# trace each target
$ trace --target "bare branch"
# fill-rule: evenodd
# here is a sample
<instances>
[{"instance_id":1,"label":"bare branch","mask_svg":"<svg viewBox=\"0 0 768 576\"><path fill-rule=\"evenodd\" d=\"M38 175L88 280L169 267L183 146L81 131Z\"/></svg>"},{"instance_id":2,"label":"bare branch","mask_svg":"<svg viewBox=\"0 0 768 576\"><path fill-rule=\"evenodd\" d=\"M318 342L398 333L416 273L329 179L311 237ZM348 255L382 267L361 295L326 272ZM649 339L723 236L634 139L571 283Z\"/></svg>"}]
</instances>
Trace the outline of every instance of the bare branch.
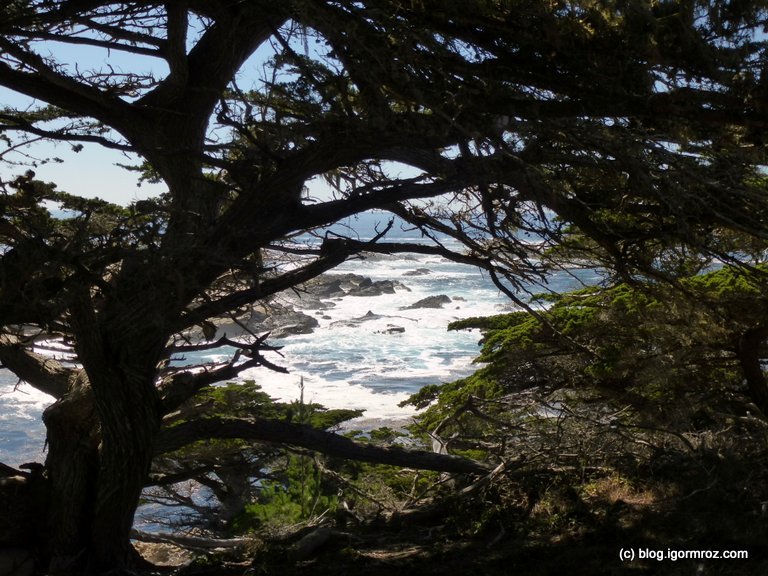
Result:
<instances>
[{"instance_id":1,"label":"bare branch","mask_svg":"<svg viewBox=\"0 0 768 576\"><path fill-rule=\"evenodd\" d=\"M0 363L20 378L37 389L58 399L62 397L68 390L72 378L77 374L78 370L68 368L53 358L33 352L26 347L24 341L19 337L8 334L0 334Z\"/></svg>"},{"instance_id":2,"label":"bare branch","mask_svg":"<svg viewBox=\"0 0 768 576\"><path fill-rule=\"evenodd\" d=\"M251 359L239 363L242 354L239 350L228 363L216 369L207 369L198 373L194 373L186 371L164 379L160 386L163 409L166 414L170 413L203 388L222 381L236 378L243 371L252 368L261 366L280 373L288 373L286 369L267 360L258 352L250 352Z\"/></svg>"},{"instance_id":3,"label":"bare branch","mask_svg":"<svg viewBox=\"0 0 768 576\"><path fill-rule=\"evenodd\" d=\"M346 259L352 253L345 249L342 242L335 243L327 242L325 251L321 250L321 256L307 265L263 281L253 288L233 292L218 299L200 305L187 312L181 319L181 324L177 327L179 331L199 323L206 319L224 314L243 305L262 299L286 289L299 285L335 267Z\"/></svg>"},{"instance_id":4,"label":"bare branch","mask_svg":"<svg viewBox=\"0 0 768 576\"><path fill-rule=\"evenodd\" d=\"M113 41L101 40L96 38L45 32L46 31L37 31L32 32L20 29L15 29L9 32L9 35L38 40L48 40L66 44L85 46L91 46L104 49L120 51L144 56L157 57L163 56L158 50L145 48L132 44L127 44Z\"/></svg>"},{"instance_id":5,"label":"bare branch","mask_svg":"<svg viewBox=\"0 0 768 576\"><path fill-rule=\"evenodd\" d=\"M230 548L250 545L253 541L247 538L225 539L208 538L188 536L178 534L164 533L149 533L135 529L131 531L131 537L143 542L167 544L173 544L186 549L195 550L207 550L223 548Z\"/></svg>"},{"instance_id":6,"label":"bare branch","mask_svg":"<svg viewBox=\"0 0 768 576\"><path fill-rule=\"evenodd\" d=\"M210 418L182 423L163 430L155 446L156 454L171 452L198 440L206 438L239 439L291 445L320 452L326 455L361 461L452 473L485 473L489 468L482 463L455 456L436 454L432 452L407 450L393 447L383 447L356 442L340 435L316 429L306 425L285 422L264 420L260 421L236 419Z\"/></svg>"},{"instance_id":7,"label":"bare branch","mask_svg":"<svg viewBox=\"0 0 768 576\"><path fill-rule=\"evenodd\" d=\"M86 142L98 144L104 147L125 152L135 152L135 148L132 145L119 143L104 137L86 133L70 132L70 128L65 127L57 130L46 130L34 125L33 123L25 120L18 116L6 114L0 114L0 121L6 122L0 126L0 132L5 131L17 131L35 135L43 139L71 142Z\"/></svg>"}]
</instances>

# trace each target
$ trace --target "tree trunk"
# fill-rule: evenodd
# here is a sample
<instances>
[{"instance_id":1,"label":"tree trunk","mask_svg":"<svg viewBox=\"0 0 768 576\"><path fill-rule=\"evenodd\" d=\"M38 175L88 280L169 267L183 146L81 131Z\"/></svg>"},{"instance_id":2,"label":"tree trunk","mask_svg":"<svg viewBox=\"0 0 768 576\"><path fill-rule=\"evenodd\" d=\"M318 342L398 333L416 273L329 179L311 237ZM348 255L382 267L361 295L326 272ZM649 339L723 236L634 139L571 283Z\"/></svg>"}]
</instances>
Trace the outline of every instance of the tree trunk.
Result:
<instances>
[{"instance_id":1,"label":"tree trunk","mask_svg":"<svg viewBox=\"0 0 768 576\"><path fill-rule=\"evenodd\" d=\"M764 416L768 416L768 382L762 368L761 362L760 349L764 342L768 337L768 327L763 326L747 330L739 339L737 346L737 353L747 384L750 396L753 401L762 412Z\"/></svg>"},{"instance_id":2,"label":"tree trunk","mask_svg":"<svg viewBox=\"0 0 768 576\"><path fill-rule=\"evenodd\" d=\"M75 381L67 394L44 411L43 418L47 431L48 452L46 467L49 483L49 505L44 539L46 544L43 556L48 562L48 572L53 573L65 573L77 570L89 547L89 542L93 495L98 473L98 457L99 429L94 407L93 396L86 376L83 372Z\"/></svg>"},{"instance_id":3,"label":"tree trunk","mask_svg":"<svg viewBox=\"0 0 768 576\"><path fill-rule=\"evenodd\" d=\"M92 556L89 571L97 573L113 568L131 566L137 558L130 542L130 533L142 490L146 483L154 451L154 440L158 433L160 420L159 405L150 381L150 394L146 394L147 382L137 383L134 387L128 380L121 388L133 401L114 401L110 403L108 416L101 405L99 412L102 419L102 441L99 452L99 470L95 509L91 529Z\"/></svg>"},{"instance_id":4,"label":"tree trunk","mask_svg":"<svg viewBox=\"0 0 768 576\"><path fill-rule=\"evenodd\" d=\"M36 535L36 539L47 542L43 557L51 574L98 574L117 568L128 568L135 564L138 558L130 543L130 533L136 508L146 481L153 453L154 438L158 430L157 402L144 403L139 400L140 393L135 395L135 402L124 402L115 396L108 415L97 413L93 390L84 383L46 410L44 418L48 430L49 446L46 466L49 479L48 516L45 532Z\"/></svg>"},{"instance_id":5,"label":"tree trunk","mask_svg":"<svg viewBox=\"0 0 768 576\"><path fill-rule=\"evenodd\" d=\"M90 292L85 290L76 294L71 305L77 352L87 375L81 388L75 387L67 397L53 406L46 420L50 446L48 464L52 481L52 497L69 503L57 503L51 514L53 555L50 572L98 574L116 569L130 568L138 558L130 543L130 532L142 489L146 482L161 419L159 399L155 388L156 368L167 338L163 332L162 300L147 288L146 276L130 273L120 279L127 281L109 295L113 297L97 312ZM64 404L67 400L83 402L76 406Z\"/></svg>"}]
</instances>

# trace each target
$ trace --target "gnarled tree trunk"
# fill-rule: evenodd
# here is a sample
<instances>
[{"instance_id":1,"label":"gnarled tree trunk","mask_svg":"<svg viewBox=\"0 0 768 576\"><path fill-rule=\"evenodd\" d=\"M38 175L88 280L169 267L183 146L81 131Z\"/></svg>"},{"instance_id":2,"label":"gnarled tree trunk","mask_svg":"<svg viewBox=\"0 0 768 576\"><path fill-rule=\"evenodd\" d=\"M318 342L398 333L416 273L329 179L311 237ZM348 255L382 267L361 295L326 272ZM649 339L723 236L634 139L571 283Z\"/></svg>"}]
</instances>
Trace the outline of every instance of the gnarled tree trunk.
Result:
<instances>
[{"instance_id":1,"label":"gnarled tree trunk","mask_svg":"<svg viewBox=\"0 0 768 576\"><path fill-rule=\"evenodd\" d=\"M745 378L750 396L758 408L762 411L763 415L768 416L768 383L761 364L761 349L768 336L768 327L761 326L747 330L742 334L737 343L737 353Z\"/></svg>"},{"instance_id":2,"label":"gnarled tree trunk","mask_svg":"<svg viewBox=\"0 0 768 576\"><path fill-rule=\"evenodd\" d=\"M90 531L91 555L89 569L98 573L109 568L130 566L135 558L134 550L130 544L130 533L142 490L146 483L153 455L154 440L159 430L160 419L159 404L154 396L154 391L151 387L147 395L147 382L131 386L130 378L126 378L121 387L127 393L125 397L110 403L108 418L103 418L101 443L99 451L99 464L94 511ZM101 406L99 414L105 414Z\"/></svg>"},{"instance_id":3,"label":"gnarled tree trunk","mask_svg":"<svg viewBox=\"0 0 768 576\"><path fill-rule=\"evenodd\" d=\"M68 572L76 567L89 547L89 537L92 508L91 504L98 474L98 458L99 428L94 406L92 390L83 371L74 381L68 393L44 411L43 419L47 429L48 449L46 465L49 493L49 503L45 531L45 543L44 556L48 562L48 569L51 573Z\"/></svg>"}]
</instances>

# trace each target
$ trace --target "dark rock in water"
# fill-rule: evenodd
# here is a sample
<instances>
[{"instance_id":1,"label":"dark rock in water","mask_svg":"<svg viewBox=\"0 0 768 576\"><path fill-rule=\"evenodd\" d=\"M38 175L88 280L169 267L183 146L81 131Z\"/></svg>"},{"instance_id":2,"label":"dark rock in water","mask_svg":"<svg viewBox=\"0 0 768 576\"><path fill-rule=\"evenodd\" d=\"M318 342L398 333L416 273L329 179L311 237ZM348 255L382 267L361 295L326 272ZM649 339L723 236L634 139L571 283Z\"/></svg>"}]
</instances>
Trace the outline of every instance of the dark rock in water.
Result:
<instances>
[{"instance_id":1,"label":"dark rock in water","mask_svg":"<svg viewBox=\"0 0 768 576\"><path fill-rule=\"evenodd\" d=\"M422 276L427 275L432 273L431 269L425 268L417 268L419 269L408 271L404 273L403 272L403 276Z\"/></svg>"},{"instance_id":2,"label":"dark rock in water","mask_svg":"<svg viewBox=\"0 0 768 576\"><path fill-rule=\"evenodd\" d=\"M436 309L441 308L445 304L450 303L451 299L445 295L438 295L436 296L431 296L418 301L410 306L402 307L401 310L428 308Z\"/></svg>"},{"instance_id":3,"label":"dark rock in water","mask_svg":"<svg viewBox=\"0 0 768 576\"><path fill-rule=\"evenodd\" d=\"M365 322L371 320L375 320L383 317L370 311L368 311L365 315L347 320L341 320L331 323L331 327L356 327Z\"/></svg>"},{"instance_id":4,"label":"dark rock in water","mask_svg":"<svg viewBox=\"0 0 768 576\"><path fill-rule=\"evenodd\" d=\"M369 310L366 314L362 316L355 319L356 320L360 321L364 321L376 319L381 318L381 316L377 314L376 314Z\"/></svg>"},{"instance_id":5,"label":"dark rock in water","mask_svg":"<svg viewBox=\"0 0 768 576\"><path fill-rule=\"evenodd\" d=\"M383 294L395 294L395 282L388 280L378 281L374 282L369 279L365 279L368 281L361 282L356 288L350 290L347 295L351 296L366 297L379 296Z\"/></svg>"},{"instance_id":6,"label":"dark rock in water","mask_svg":"<svg viewBox=\"0 0 768 576\"><path fill-rule=\"evenodd\" d=\"M393 325L389 324L384 330L378 331L375 333L384 334L397 334L405 332L405 327Z\"/></svg>"},{"instance_id":7,"label":"dark rock in water","mask_svg":"<svg viewBox=\"0 0 768 576\"><path fill-rule=\"evenodd\" d=\"M384 254L368 252L362 253L363 260L371 262L386 261L400 261L404 260L409 261L414 261L418 260L418 256L409 254Z\"/></svg>"},{"instance_id":8,"label":"dark rock in water","mask_svg":"<svg viewBox=\"0 0 768 576\"><path fill-rule=\"evenodd\" d=\"M315 318L299 312L279 318L276 322L277 326L271 330L271 334L272 338L283 338L290 335L309 334L320 324Z\"/></svg>"},{"instance_id":9,"label":"dark rock in water","mask_svg":"<svg viewBox=\"0 0 768 576\"><path fill-rule=\"evenodd\" d=\"M318 297L323 298L341 297L347 294L341 285L341 279L329 279L329 281L325 283L318 282L312 286L311 291L312 294Z\"/></svg>"},{"instance_id":10,"label":"dark rock in water","mask_svg":"<svg viewBox=\"0 0 768 576\"><path fill-rule=\"evenodd\" d=\"M390 280L373 281L371 278L351 273L340 275L323 275L311 281L306 284L307 295L310 299L333 298L339 298L347 296L362 296L369 297L395 293L396 289L409 290L406 286L398 282ZM300 306L304 309L308 306Z\"/></svg>"},{"instance_id":11,"label":"dark rock in water","mask_svg":"<svg viewBox=\"0 0 768 576\"><path fill-rule=\"evenodd\" d=\"M331 323L330 326L332 328L349 328L356 327L360 324L351 320L339 320Z\"/></svg>"},{"instance_id":12,"label":"dark rock in water","mask_svg":"<svg viewBox=\"0 0 768 576\"><path fill-rule=\"evenodd\" d=\"M320 324L316 318L290 307L272 304L267 307L254 310L248 323L249 327L257 333L270 332L272 338L283 338L290 335L309 334Z\"/></svg>"}]
</instances>

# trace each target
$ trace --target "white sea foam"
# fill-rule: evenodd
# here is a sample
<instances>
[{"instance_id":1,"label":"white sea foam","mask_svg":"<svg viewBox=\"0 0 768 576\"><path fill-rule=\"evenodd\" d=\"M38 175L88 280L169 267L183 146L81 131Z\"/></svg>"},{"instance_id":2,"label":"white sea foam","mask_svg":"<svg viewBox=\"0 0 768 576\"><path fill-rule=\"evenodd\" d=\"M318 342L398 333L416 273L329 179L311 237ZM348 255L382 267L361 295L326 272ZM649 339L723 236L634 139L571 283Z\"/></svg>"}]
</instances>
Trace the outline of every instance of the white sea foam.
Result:
<instances>
[{"instance_id":1,"label":"white sea foam","mask_svg":"<svg viewBox=\"0 0 768 576\"><path fill-rule=\"evenodd\" d=\"M450 321L469 317L497 314L512 308L509 300L495 288L482 272L432 256L408 254L397 256L377 256L345 263L331 274L358 273L374 280L397 280L405 286L394 293L370 297L350 296L332 300L334 306L329 309L308 312L317 318L319 325L312 334L288 337L282 341L282 358L271 358L290 370L289 375L275 374L262 369L247 371L242 377L254 379L272 396L283 401L295 400L298 396L300 379L304 378L306 398L333 408L360 408L366 410L366 417L379 420L405 418L415 414L412 408L402 408L397 405L426 384L440 383L468 375L478 367L471 362L479 353L477 332L447 332ZM594 271L578 270L556 274L550 280L552 290L573 289L600 279ZM452 299L441 308L405 308L424 298L442 294Z\"/></svg>"},{"instance_id":2,"label":"white sea foam","mask_svg":"<svg viewBox=\"0 0 768 576\"><path fill-rule=\"evenodd\" d=\"M282 357L269 358L289 369L290 374L276 374L263 369L247 370L241 377L256 380L268 394L284 402L298 399L300 380L304 380L306 400L320 403L330 408L357 408L365 410L365 418L378 420L405 419L414 414L414 409L397 405L425 385L445 382L468 374L476 368L471 362L478 352L478 333L447 332L448 323L457 319L498 313L509 308L509 301L489 284L480 272L432 256L406 255L402 257L377 257L367 260L347 262L332 274L356 273L376 280L396 280L405 285L394 292L371 297L351 296L332 300L333 308L308 312L316 317L319 324L312 334L292 336L280 341ZM406 308L424 298L443 294L452 300L441 308Z\"/></svg>"},{"instance_id":3,"label":"white sea foam","mask_svg":"<svg viewBox=\"0 0 768 576\"><path fill-rule=\"evenodd\" d=\"M289 374L276 373L264 368L245 371L240 379L254 379L271 396L282 401L298 400L300 394L299 383L303 377L305 400L322 404L330 408L365 409L364 421L404 421L415 415L412 407L399 407L400 403L425 385L440 383L468 375L477 367L471 362L479 353L477 332L447 332L450 321L473 316L484 316L510 310L511 304L480 271L433 256L406 254L395 256L377 256L346 262L331 274L353 273L369 277L374 281L393 280L404 284L393 293L376 296L350 296L331 300L333 307L322 310L303 310L315 317L319 324L312 334L292 336L272 343L282 345L281 355L270 353L268 359L289 369ZM53 399L23 383L15 392L16 379L0 370L0 460L13 465L25 461L43 458L44 429L40 419L42 411ZM579 270L572 273L559 273L550 279L552 288L558 290L574 289L582 283L593 283L600 278L595 271ZM403 309L424 298L443 294L452 300L440 308ZM49 342L42 351L60 357L65 352Z\"/></svg>"},{"instance_id":4,"label":"white sea foam","mask_svg":"<svg viewBox=\"0 0 768 576\"><path fill-rule=\"evenodd\" d=\"M45 437L45 430L41 420L42 411L53 402L53 398L16 379L13 375L4 370L0 370L0 461L11 466L18 466L23 463L33 461L43 462L44 456L43 452Z\"/></svg>"}]
</instances>

